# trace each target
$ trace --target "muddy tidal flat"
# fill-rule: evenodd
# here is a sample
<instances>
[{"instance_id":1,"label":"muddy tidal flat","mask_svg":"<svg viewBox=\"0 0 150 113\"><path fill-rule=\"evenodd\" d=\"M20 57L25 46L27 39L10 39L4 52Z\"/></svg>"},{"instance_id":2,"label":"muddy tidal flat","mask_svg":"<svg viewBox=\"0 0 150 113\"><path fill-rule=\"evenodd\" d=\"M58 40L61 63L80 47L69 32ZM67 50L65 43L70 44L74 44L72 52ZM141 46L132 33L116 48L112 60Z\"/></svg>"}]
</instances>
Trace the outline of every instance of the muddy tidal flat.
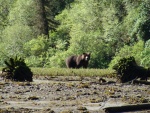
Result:
<instances>
[{"instance_id":1,"label":"muddy tidal flat","mask_svg":"<svg viewBox=\"0 0 150 113\"><path fill-rule=\"evenodd\" d=\"M99 77L95 76L91 77L71 76L34 76L33 82L14 82L5 80L0 76L0 113L56 113L105 113L104 108L111 106L120 106L130 104L146 103L150 103L150 85L136 84L127 84L115 83L116 79L114 78L104 78L107 82L102 84ZM122 112L123 113L150 113L150 110L140 110L142 111Z\"/></svg>"}]
</instances>

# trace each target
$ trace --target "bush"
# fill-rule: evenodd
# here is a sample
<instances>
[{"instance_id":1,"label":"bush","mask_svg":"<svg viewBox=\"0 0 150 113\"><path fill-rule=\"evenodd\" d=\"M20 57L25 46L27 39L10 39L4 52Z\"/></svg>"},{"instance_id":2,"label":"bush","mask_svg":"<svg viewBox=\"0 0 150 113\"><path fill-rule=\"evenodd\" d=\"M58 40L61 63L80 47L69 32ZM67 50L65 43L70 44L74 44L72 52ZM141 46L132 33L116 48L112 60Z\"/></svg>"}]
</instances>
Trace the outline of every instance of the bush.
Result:
<instances>
[{"instance_id":1,"label":"bush","mask_svg":"<svg viewBox=\"0 0 150 113\"><path fill-rule=\"evenodd\" d=\"M44 65L44 59L41 54L41 56L37 56L31 55L33 56L30 56L25 59L25 63L30 67L43 67Z\"/></svg>"},{"instance_id":2,"label":"bush","mask_svg":"<svg viewBox=\"0 0 150 113\"><path fill-rule=\"evenodd\" d=\"M45 66L48 67L54 67L61 68L59 67L63 68L61 67L66 67L65 63L66 55L67 57L66 52L62 51L58 51L60 52L55 53L55 55L49 58L47 61Z\"/></svg>"},{"instance_id":3,"label":"bush","mask_svg":"<svg viewBox=\"0 0 150 113\"><path fill-rule=\"evenodd\" d=\"M141 65L145 67L150 67L150 40L149 40L145 43L145 47L141 55Z\"/></svg>"},{"instance_id":4,"label":"bush","mask_svg":"<svg viewBox=\"0 0 150 113\"><path fill-rule=\"evenodd\" d=\"M122 49L121 48L119 52L116 52L116 54L111 62L110 61L109 68L112 68L121 58L133 56L136 60L137 64L140 65L141 59L141 54L143 50L144 46L144 45L143 41L140 41L136 43L132 46L125 45Z\"/></svg>"},{"instance_id":5,"label":"bush","mask_svg":"<svg viewBox=\"0 0 150 113\"><path fill-rule=\"evenodd\" d=\"M125 83L123 82L128 82L136 79L139 78L142 80L147 80L147 78L148 78L150 74L150 70L140 66L138 66L136 62L134 57L132 56L130 57L128 57L120 59L118 63L117 64L113 66L113 70L114 68L117 72L118 76L120 80L120 82Z\"/></svg>"},{"instance_id":6,"label":"bush","mask_svg":"<svg viewBox=\"0 0 150 113\"><path fill-rule=\"evenodd\" d=\"M10 79L16 81L31 81L29 82L33 81L32 77L33 75L29 67L25 64L24 59L20 58L17 57L17 56L14 58L10 58L9 60L5 61L6 67L2 69L2 72L6 72L6 79Z\"/></svg>"}]
</instances>

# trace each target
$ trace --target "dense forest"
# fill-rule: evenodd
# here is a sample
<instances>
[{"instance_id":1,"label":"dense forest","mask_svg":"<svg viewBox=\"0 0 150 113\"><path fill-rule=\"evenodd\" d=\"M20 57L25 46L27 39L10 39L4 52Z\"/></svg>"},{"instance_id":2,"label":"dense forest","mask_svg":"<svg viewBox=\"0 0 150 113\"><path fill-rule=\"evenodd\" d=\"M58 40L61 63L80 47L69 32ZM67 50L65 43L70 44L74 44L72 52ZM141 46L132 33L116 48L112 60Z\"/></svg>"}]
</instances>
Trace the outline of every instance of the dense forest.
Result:
<instances>
[{"instance_id":1,"label":"dense forest","mask_svg":"<svg viewBox=\"0 0 150 113\"><path fill-rule=\"evenodd\" d=\"M4 60L10 57L19 56L25 58L25 62L32 67L65 67L65 58L73 54L81 54L84 52L91 52L91 58L89 68L111 68L120 58L128 56L134 56L138 64L145 67L150 67L150 0L0 0L0 57L0 65L3 66L4 64Z\"/></svg>"}]
</instances>

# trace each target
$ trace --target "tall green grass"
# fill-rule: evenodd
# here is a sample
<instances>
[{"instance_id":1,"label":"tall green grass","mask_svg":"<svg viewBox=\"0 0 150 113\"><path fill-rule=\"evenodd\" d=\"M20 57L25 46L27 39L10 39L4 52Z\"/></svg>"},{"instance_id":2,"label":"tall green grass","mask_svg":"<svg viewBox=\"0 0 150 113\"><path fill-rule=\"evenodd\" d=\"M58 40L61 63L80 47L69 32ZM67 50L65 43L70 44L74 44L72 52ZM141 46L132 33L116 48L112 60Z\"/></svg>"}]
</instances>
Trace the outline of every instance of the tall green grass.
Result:
<instances>
[{"instance_id":1,"label":"tall green grass","mask_svg":"<svg viewBox=\"0 0 150 113\"><path fill-rule=\"evenodd\" d=\"M34 75L41 75L56 76L114 76L114 70L106 69L76 69L60 68L31 68L32 71Z\"/></svg>"},{"instance_id":2,"label":"tall green grass","mask_svg":"<svg viewBox=\"0 0 150 113\"><path fill-rule=\"evenodd\" d=\"M107 76L111 77L115 76L114 72L116 71L109 69L76 69L60 68L35 68L31 67L31 71L32 71L34 75L44 76L48 75L46 76ZM0 69L1 71L3 67L0 67Z\"/></svg>"}]
</instances>

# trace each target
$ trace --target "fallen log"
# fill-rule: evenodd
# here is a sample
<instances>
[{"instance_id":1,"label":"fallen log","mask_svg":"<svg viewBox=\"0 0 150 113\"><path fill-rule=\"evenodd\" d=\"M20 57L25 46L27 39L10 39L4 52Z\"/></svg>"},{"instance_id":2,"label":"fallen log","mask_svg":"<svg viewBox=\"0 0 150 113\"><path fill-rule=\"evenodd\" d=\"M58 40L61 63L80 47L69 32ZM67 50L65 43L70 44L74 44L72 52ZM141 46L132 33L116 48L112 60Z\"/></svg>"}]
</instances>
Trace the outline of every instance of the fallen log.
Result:
<instances>
[{"instance_id":1,"label":"fallen log","mask_svg":"<svg viewBox=\"0 0 150 113\"><path fill-rule=\"evenodd\" d=\"M150 82L142 80L135 80L134 79L133 84L141 84L150 85Z\"/></svg>"},{"instance_id":2,"label":"fallen log","mask_svg":"<svg viewBox=\"0 0 150 113\"><path fill-rule=\"evenodd\" d=\"M150 110L150 103L146 103L148 104L135 104L129 105L117 106L111 107L107 107L103 109L106 113L120 112L124 112L135 111L148 110Z\"/></svg>"}]
</instances>

